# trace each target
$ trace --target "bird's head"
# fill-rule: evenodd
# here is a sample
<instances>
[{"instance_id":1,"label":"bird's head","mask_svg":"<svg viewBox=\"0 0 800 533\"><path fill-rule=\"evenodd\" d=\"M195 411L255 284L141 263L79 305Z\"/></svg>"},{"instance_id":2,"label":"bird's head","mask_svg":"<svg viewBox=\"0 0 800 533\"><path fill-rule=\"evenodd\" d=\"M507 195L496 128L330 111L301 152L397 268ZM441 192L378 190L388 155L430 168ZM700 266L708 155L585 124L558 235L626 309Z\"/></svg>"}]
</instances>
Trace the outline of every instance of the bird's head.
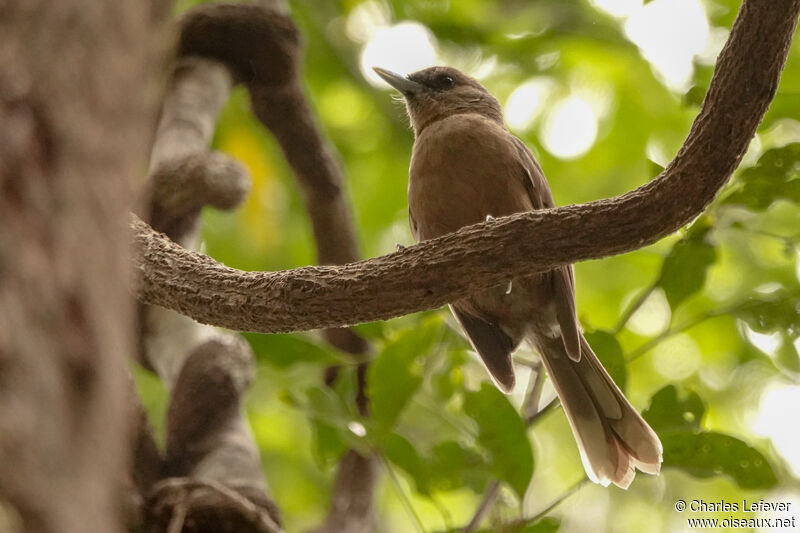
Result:
<instances>
[{"instance_id":1,"label":"bird's head","mask_svg":"<svg viewBox=\"0 0 800 533\"><path fill-rule=\"evenodd\" d=\"M375 72L404 96L409 116L416 135L433 122L458 114L470 113L483 115L502 124L503 120L501 107L496 99L475 79L451 67L436 66L424 69L405 76L383 69L375 67Z\"/></svg>"}]
</instances>

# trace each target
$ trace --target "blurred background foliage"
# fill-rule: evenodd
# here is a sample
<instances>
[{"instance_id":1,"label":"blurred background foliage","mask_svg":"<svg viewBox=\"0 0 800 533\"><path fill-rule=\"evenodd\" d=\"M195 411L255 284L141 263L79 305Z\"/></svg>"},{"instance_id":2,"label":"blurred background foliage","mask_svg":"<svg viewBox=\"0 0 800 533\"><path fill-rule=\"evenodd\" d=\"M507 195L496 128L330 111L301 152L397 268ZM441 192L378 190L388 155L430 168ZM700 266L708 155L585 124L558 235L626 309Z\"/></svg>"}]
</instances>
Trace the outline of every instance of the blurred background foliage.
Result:
<instances>
[{"instance_id":1,"label":"blurred background foliage","mask_svg":"<svg viewBox=\"0 0 800 533\"><path fill-rule=\"evenodd\" d=\"M380 454L384 467L376 498L384 532L446 531L468 523L491 480L503 480L488 525L539 515L556 501L544 521L529 521L516 531L684 531L687 517L729 517L731 513L677 513L675 500L732 501L768 499L795 502L787 516L800 515L800 286L800 121L800 40L796 39L774 102L734 178L708 211L682 232L637 252L576 265L579 313L591 343L634 403L658 431L665 445L665 465L660 478L639 474L628 491L588 484L564 414L554 404L530 426L519 415L535 353L518 351L518 389L507 398L495 389L444 309L358 327L373 343L376 358L368 374L373 417L359 418L354 403L354 365L313 334L247 335L258 357L258 372L246 405L263 460L264 471L290 532L318 525L328 508L334 465L347 447ZM399 99L369 74L372 64L404 72L436 63L454 65L478 77L504 105L509 126L532 149L545 170L558 205L584 202L623 193L653 178L678 150L699 108L719 52L740 4L735 0L329 0L288 2L306 41L304 74L310 99L343 164L364 258L383 254L413 242L407 225L406 176L413 137ZM251 270L285 269L315 263L314 247L306 213L291 174L274 140L251 116L247 97L239 88L224 111L213 144L248 165L254 185L247 203L233 215L209 210L204 215L204 251L229 266ZM166 397L155 380L141 371L138 380L155 425L162 421ZM336 362L345 369L333 390L322 386L324 368ZM543 406L554 396L545 384ZM180 1L178 12L198 2ZM783 516L739 513L735 517Z\"/></svg>"}]
</instances>

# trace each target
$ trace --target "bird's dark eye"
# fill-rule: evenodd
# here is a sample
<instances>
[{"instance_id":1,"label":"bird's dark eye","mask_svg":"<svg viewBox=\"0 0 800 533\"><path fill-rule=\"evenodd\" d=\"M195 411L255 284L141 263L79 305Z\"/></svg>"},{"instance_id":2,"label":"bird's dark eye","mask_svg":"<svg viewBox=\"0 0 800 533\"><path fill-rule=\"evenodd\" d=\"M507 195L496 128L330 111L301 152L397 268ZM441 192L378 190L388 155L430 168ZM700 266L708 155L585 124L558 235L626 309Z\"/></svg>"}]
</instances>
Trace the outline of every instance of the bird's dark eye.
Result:
<instances>
[{"instance_id":1,"label":"bird's dark eye","mask_svg":"<svg viewBox=\"0 0 800 533\"><path fill-rule=\"evenodd\" d=\"M455 83L454 79L450 76L445 74L439 77L438 82L439 87L443 89L449 89L454 87Z\"/></svg>"}]
</instances>

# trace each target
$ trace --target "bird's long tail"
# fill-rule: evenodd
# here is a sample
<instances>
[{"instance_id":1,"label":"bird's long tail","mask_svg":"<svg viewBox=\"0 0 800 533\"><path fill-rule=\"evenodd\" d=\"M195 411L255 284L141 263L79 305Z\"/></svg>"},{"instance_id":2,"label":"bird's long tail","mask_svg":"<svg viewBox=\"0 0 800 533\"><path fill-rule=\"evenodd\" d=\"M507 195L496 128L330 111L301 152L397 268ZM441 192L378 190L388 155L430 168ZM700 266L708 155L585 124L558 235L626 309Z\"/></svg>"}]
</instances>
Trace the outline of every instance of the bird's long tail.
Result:
<instances>
[{"instance_id":1,"label":"bird's long tail","mask_svg":"<svg viewBox=\"0 0 800 533\"><path fill-rule=\"evenodd\" d=\"M612 482L622 488L627 488L633 480L636 468L646 473L659 474L662 458L662 448L659 438L628 401L603 367L586 340L580 336L581 356L578 362L569 359L561 338L539 338L532 340L542 355L543 361L566 414L576 440L585 469L590 479L605 486Z\"/></svg>"}]
</instances>

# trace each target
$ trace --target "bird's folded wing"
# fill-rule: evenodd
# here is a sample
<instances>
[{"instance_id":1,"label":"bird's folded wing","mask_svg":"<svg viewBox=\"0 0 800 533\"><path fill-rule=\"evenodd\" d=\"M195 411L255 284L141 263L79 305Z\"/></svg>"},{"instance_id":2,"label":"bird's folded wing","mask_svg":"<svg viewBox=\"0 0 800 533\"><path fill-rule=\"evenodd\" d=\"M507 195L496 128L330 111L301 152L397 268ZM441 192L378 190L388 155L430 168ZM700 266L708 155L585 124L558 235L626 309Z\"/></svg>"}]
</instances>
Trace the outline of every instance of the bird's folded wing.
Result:
<instances>
[{"instance_id":1,"label":"bird's folded wing","mask_svg":"<svg viewBox=\"0 0 800 533\"><path fill-rule=\"evenodd\" d=\"M557 318L563 342L568 356L575 361L580 360L580 326L578 321L575 300L575 285L573 268L570 264L556 269L552 272ZM522 169L521 177L534 209L550 208L555 206L550 190L541 168L524 143L515 136L511 135Z\"/></svg>"},{"instance_id":2,"label":"bird's folded wing","mask_svg":"<svg viewBox=\"0 0 800 533\"><path fill-rule=\"evenodd\" d=\"M454 315L466 333L473 346L480 356L495 381L504 392L511 392L515 384L515 376L511 354L515 347L511 338L497 325L475 316L461 308L456 303L450 306Z\"/></svg>"}]
</instances>

